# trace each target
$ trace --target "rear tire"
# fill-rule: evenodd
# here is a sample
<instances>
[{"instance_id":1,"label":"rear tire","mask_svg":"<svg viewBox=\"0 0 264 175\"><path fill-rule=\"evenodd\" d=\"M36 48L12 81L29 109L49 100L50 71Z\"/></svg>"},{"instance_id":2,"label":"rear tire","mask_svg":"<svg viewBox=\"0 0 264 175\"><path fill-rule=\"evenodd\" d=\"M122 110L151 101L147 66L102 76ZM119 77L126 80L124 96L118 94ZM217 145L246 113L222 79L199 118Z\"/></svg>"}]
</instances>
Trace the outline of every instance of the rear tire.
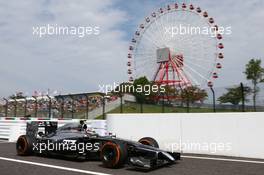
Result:
<instances>
[{"instance_id":1,"label":"rear tire","mask_svg":"<svg viewBox=\"0 0 264 175\"><path fill-rule=\"evenodd\" d=\"M127 158L127 149L126 149L124 144L120 143L106 142L102 147L100 157L102 161L104 166L108 168L118 168L124 165L125 162Z\"/></svg>"},{"instance_id":2,"label":"rear tire","mask_svg":"<svg viewBox=\"0 0 264 175\"><path fill-rule=\"evenodd\" d=\"M149 137L143 137L145 138L141 138L138 142L145 145L151 146L157 148L159 148L158 142L153 138Z\"/></svg>"},{"instance_id":3,"label":"rear tire","mask_svg":"<svg viewBox=\"0 0 264 175\"><path fill-rule=\"evenodd\" d=\"M33 152L33 143L31 138L30 137L26 135L23 135L19 137L16 144L16 150L18 155L21 156L27 156L32 154Z\"/></svg>"}]
</instances>

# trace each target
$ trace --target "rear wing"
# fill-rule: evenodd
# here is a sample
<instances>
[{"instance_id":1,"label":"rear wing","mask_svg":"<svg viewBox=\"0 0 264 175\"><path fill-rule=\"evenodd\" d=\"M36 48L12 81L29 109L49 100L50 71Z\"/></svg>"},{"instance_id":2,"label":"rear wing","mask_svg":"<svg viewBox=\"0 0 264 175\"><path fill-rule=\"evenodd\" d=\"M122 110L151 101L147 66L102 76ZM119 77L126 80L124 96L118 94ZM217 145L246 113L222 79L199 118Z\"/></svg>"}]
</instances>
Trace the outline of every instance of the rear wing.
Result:
<instances>
[{"instance_id":1,"label":"rear wing","mask_svg":"<svg viewBox=\"0 0 264 175\"><path fill-rule=\"evenodd\" d=\"M53 133L57 130L58 126L58 122L54 121L32 121L28 123L27 122L26 135L27 135L32 138L36 138L39 135L47 135Z\"/></svg>"}]
</instances>

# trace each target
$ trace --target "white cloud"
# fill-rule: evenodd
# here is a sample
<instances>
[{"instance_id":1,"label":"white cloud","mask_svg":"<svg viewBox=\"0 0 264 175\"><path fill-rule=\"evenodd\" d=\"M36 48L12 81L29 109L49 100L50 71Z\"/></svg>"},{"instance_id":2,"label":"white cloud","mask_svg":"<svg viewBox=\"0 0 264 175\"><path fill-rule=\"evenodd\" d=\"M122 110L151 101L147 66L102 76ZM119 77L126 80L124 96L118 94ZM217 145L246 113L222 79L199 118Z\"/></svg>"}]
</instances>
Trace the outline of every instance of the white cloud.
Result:
<instances>
[{"instance_id":1,"label":"white cloud","mask_svg":"<svg viewBox=\"0 0 264 175\"><path fill-rule=\"evenodd\" d=\"M155 10L154 6L173 1L172 0L148 1L117 1L120 3L129 3L129 11L125 12L128 9L116 8L115 0L58 0L54 1L50 0L41 0L43 1L30 0L18 1L14 0L0 1L0 46L1 54L0 59L1 63L0 68L0 96L5 96L19 90L31 92L38 90L56 89L65 93L96 90L99 84L112 82L126 80L126 58L128 42L123 36L133 34L124 32L122 26L124 22L130 33L131 28L137 29L135 24L138 23L153 10ZM215 1L207 0L203 1L193 0L192 3L199 6L203 9L207 10L210 16L214 17L215 21L220 25L232 27L232 35L224 38L225 50L224 48L225 58L220 78L216 81L216 86L224 86L233 84L237 84L244 79L243 71L246 64L250 58L260 58L264 61L263 36L264 1L260 0L243 1L239 0L235 1L231 0ZM47 24L48 23L62 25L98 25L101 29L101 35L82 38L67 36L40 38L32 35L32 26Z\"/></svg>"},{"instance_id":2,"label":"white cloud","mask_svg":"<svg viewBox=\"0 0 264 175\"><path fill-rule=\"evenodd\" d=\"M252 58L262 59L263 64L264 66L264 53L263 44L264 36L263 32L264 25L263 21L264 15L263 6L264 8L264 3L262 0L258 0L244 1L240 0L234 1L230 0L218 1L212 1L208 0L204 1L199 1L195 0L193 4L199 4L202 8L207 10L210 16L214 17L216 21L219 25L232 27L232 35L225 36L223 41L225 46L224 52L225 56L224 64L223 65L223 69L220 74L220 78L216 81L216 85L221 87L227 85L238 84L245 81L245 76L243 72L245 68L245 64Z\"/></svg>"},{"instance_id":3,"label":"white cloud","mask_svg":"<svg viewBox=\"0 0 264 175\"><path fill-rule=\"evenodd\" d=\"M109 0L100 1L94 0L85 1L81 0L37 1L34 0L20 1L11 0L0 3L0 41L1 55L0 59L1 63L0 70L1 75L0 80L1 84L0 89L0 96L7 95L19 90L32 92L38 90L56 89L65 93L71 93L75 92L97 90L99 83L110 82L114 80L121 80L126 78L125 68L127 43L124 39L124 33L117 28L126 21L126 14L122 11L113 8L113 1ZM49 23L64 26L100 26L100 35L96 36L88 36L83 38L79 38L75 36L53 36L44 38L40 38L32 35L32 27L47 24Z\"/></svg>"}]
</instances>

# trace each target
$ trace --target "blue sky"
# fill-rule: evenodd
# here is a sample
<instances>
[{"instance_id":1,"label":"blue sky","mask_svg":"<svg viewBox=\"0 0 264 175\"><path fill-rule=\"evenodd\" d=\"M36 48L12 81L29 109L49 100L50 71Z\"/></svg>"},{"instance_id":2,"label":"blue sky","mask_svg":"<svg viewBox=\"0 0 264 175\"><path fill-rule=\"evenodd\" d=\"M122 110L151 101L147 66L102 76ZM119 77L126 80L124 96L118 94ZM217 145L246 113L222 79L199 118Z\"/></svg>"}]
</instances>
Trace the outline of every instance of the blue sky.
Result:
<instances>
[{"instance_id":1,"label":"blue sky","mask_svg":"<svg viewBox=\"0 0 264 175\"><path fill-rule=\"evenodd\" d=\"M128 39L130 39L136 28L143 19L152 12L161 7L167 4L169 4L177 1L170 0L133 0L129 1L123 0L117 0L115 4L116 8L126 11L129 21L128 21L122 25L120 29L125 30L127 34ZM180 0L176 2L189 2L187 1Z\"/></svg>"},{"instance_id":2,"label":"blue sky","mask_svg":"<svg viewBox=\"0 0 264 175\"><path fill-rule=\"evenodd\" d=\"M27 0L23 1L11 0L6 1L0 0L0 51L1 49L0 66L0 97L7 96L21 90L31 96L35 90L42 92L47 91L47 89L56 90L62 93L71 93L93 91L98 91L98 84L113 84L113 82L121 82L127 80L127 75L126 58L128 45L132 35L141 21L154 10L171 2L176 2L169 0L79 0L60 0L56 1L46 0ZM264 26L263 20L264 16L264 2L261 0L244 1L240 0L235 1L229 0L218 1L204 0L183 1L190 2L207 10L210 15L214 17L218 24L232 27L232 35L225 38L225 59L221 76L216 82L216 86L219 87L236 84L244 80L243 70L245 65L250 58L258 58L263 60L264 54L263 44L264 38L263 30ZM49 24L47 23L63 25L99 25L102 33L98 36L91 36L84 38L71 37L67 36L63 37L49 37L39 38L32 35L32 27L35 26Z\"/></svg>"}]
</instances>

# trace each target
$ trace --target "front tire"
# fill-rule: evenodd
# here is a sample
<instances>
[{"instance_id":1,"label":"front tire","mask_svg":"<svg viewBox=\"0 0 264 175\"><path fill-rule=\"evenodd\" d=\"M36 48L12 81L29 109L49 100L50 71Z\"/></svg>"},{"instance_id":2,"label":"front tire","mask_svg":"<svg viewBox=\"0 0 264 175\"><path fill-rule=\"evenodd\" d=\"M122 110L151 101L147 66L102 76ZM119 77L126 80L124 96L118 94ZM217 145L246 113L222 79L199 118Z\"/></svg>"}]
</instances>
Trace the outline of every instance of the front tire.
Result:
<instances>
[{"instance_id":1,"label":"front tire","mask_svg":"<svg viewBox=\"0 0 264 175\"><path fill-rule=\"evenodd\" d=\"M125 162L127 158L127 151L124 144L120 143L106 142L102 147L101 151L101 155L100 156L104 166L108 168L118 168L124 165Z\"/></svg>"},{"instance_id":2,"label":"front tire","mask_svg":"<svg viewBox=\"0 0 264 175\"><path fill-rule=\"evenodd\" d=\"M18 155L21 156L27 156L32 154L33 152L33 145L32 140L29 136L25 135L23 135L19 137L16 144L16 150Z\"/></svg>"},{"instance_id":3,"label":"front tire","mask_svg":"<svg viewBox=\"0 0 264 175\"><path fill-rule=\"evenodd\" d=\"M138 142L145 145L151 146L157 148L159 148L158 142L153 138L149 137L143 137L145 138L141 138Z\"/></svg>"}]
</instances>

